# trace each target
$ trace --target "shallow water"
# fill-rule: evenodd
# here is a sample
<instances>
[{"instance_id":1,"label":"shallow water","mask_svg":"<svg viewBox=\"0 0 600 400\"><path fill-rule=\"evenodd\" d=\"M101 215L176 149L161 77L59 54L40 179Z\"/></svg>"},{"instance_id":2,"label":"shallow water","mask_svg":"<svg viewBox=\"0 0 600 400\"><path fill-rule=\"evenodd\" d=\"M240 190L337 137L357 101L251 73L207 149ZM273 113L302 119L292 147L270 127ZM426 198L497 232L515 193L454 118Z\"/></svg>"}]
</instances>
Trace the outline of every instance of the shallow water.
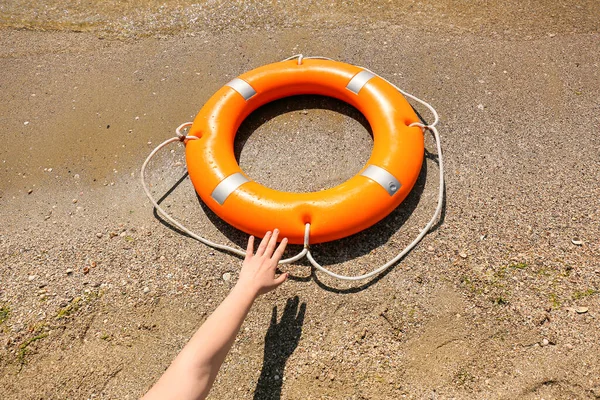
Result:
<instances>
[{"instance_id":1,"label":"shallow water","mask_svg":"<svg viewBox=\"0 0 600 400\"><path fill-rule=\"evenodd\" d=\"M321 7L318 2L310 1L253 1L235 2L219 0L205 1L194 4L179 0L136 0L119 2L99 0L82 0L77 2L66 0L51 0L42 2L27 0L10 0L0 4L0 27L37 30L72 31L92 31L104 35L115 35L125 37L170 34L181 32L218 31L262 27L267 30L276 27L294 26L299 23L306 24L314 20L324 23L338 24L358 10L365 15L365 9L376 8L373 3L359 4L352 2L333 2L332 6L337 11L332 19L330 7ZM327 16L321 18L325 12Z\"/></svg>"},{"instance_id":2,"label":"shallow water","mask_svg":"<svg viewBox=\"0 0 600 400\"><path fill-rule=\"evenodd\" d=\"M374 0L369 1L333 0L327 2L311 0L288 0L244 1L210 0L191 4L182 0L138 0L118 1L96 0L47 0L42 2L29 0L0 0L0 28L39 30L93 32L100 36L125 38L168 35L184 32L189 33L256 30L266 32L274 32L279 28L297 27L302 32L324 29L351 28L368 33L372 30L395 28L403 29L412 26L424 31L443 30L452 34L471 33L485 36L527 39L563 33L591 33L600 29L598 0L581 0L574 4L568 0L550 0L531 2L512 1L502 2L443 0L416 0L408 1Z\"/></svg>"}]
</instances>

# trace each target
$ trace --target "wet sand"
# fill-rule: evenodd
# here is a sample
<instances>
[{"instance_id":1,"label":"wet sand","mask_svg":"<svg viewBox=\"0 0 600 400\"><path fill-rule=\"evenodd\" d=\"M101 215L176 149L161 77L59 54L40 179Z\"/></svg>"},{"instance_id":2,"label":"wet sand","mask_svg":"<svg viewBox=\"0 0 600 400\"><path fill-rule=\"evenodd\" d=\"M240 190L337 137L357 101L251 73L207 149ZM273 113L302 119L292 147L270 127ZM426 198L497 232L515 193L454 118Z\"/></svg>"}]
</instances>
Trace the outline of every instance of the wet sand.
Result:
<instances>
[{"instance_id":1,"label":"wet sand","mask_svg":"<svg viewBox=\"0 0 600 400\"><path fill-rule=\"evenodd\" d=\"M135 2L117 7L101 2L71 8L67 16L60 1L43 8L16 1L2 7L0 23L0 85L4 99L0 107L0 215L0 398L136 398L153 383L190 336L234 284L240 261L183 237L156 220L139 184L139 169L145 156L181 123L192 119L204 102L221 86L244 71L296 54L321 55L368 67L437 107L447 169L447 199L442 223L409 255L378 280L349 285L312 272L306 264L285 267L296 276L276 292L257 300L219 377L210 398L339 399L444 398L592 398L600 396L599 342L600 282L600 84L599 5L591 2L542 2L527 6L511 3L466 8L454 2L428 3L351 2L335 7L251 2L242 7L214 1L204 6ZM242 125L236 145L242 167L257 181L284 190L317 190L337 184L362 168L373 143L362 118L349 106L312 96L284 100L256 112ZM438 172L433 141L426 137L428 156L418 183L406 202L381 223L354 237L313 248L317 258L341 273L359 273L384 263L412 240L434 210ZM170 212L211 239L243 247L245 235L230 228L198 203L188 178L166 199ZM184 147L175 145L152 162L148 177L159 197L185 175ZM273 306L281 317L287 300L296 297L307 305L305 317L275 335L267 335Z\"/></svg>"}]
</instances>

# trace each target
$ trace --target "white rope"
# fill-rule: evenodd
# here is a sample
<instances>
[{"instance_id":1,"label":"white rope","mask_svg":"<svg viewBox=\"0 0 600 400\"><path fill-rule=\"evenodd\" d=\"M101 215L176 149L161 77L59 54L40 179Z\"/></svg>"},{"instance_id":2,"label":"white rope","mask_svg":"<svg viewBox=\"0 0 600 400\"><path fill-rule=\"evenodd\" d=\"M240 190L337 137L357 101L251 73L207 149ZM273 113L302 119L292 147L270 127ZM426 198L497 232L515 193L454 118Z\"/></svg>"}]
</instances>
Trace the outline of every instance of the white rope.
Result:
<instances>
[{"instance_id":1,"label":"white rope","mask_svg":"<svg viewBox=\"0 0 600 400\"><path fill-rule=\"evenodd\" d=\"M356 281L370 278L382 272L396 263L416 246L429 231L439 216L443 207L444 191L444 170L440 136L437 130L436 126L439 121L438 113L430 104L404 91L394 84L386 79L364 67L359 67L374 74L387 82L405 96L418 102L430 110L434 117L434 122L428 125L416 122L408 126L417 126L423 130L430 130L434 136L438 153L439 171L439 180L438 203L432 218L415 239L396 256L380 267L366 274L353 276L340 275L321 266L313 257L309 249L310 224L305 224L304 245L303 250L295 256L279 261L279 264L288 264L299 260L305 256L316 269L330 276L341 280ZM199 139L195 136L188 136L181 132L183 128L191 126L191 122L180 125L176 130L177 136L169 139L157 146L146 159L141 168L141 182L145 192L157 211L171 223L191 237L213 248L230 252L241 257L245 257L245 251L228 246L217 244L190 231L174 219L155 201L146 184L144 176L147 165L154 155L162 148L173 142ZM297 58L299 66L303 59L323 59L333 61L331 58L316 56L304 57L301 53L287 58L282 61L289 61Z\"/></svg>"},{"instance_id":2,"label":"white rope","mask_svg":"<svg viewBox=\"0 0 600 400\"><path fill-rule=\"evenodd\" d=\"M182 129L192 125L190 121L179 126L176 130L176 136L168 139L156 147L149 155L143 163L140 174L142 186L147 196L157 211L172 224L191 237L201 242L206 245L214 248L232 253L243 258L246 254L244 251L225 245L218 244L196 234L188 229L169 215L157 202L152 195L145 181L145 171L148 164L157 152L171 143L179 141L184 142L187 140L196 140L200 138L193 136L188 136L184 133L182 133ZM297 255L293 257L279 261L279 264L288 264L296 261L304 257L308 251L307 236L305 232L305 245L303 250Z\"/></svg>"},{"instance_id":3,"label":"white rope","mask_svg":"<svg viewBox=\"0 0 600 400\"><path fill-rule=\"evenodd\" d=\"M352 276L339 275L325 268L315 261L310 251L306 255L308 260L316 269L333 277L342 280L353 281L367 279L378 274L393 265L414 248L429 231L442 211L444 193L443 160L441 149L441 143L438 131L434 126L426 126L422 124L413 124L416 126L431 130L434 135L438 152L439 168L439 184L438 201L436 209L433 216L417 237L396 256L385 264L378 268L368 273L362 275Z\"/></svg>"}]
</instances>

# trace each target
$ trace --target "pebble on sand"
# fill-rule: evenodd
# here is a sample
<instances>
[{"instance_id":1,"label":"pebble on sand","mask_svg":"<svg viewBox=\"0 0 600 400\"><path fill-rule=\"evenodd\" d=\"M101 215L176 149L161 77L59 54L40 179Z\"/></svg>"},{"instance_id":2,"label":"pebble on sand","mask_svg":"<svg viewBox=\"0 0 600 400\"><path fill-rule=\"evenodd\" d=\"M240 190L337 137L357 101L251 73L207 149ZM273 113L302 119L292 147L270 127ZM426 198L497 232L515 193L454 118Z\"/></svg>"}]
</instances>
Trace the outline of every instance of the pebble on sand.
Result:
<instances>
[{"instance_id":1,"label":"pebble on sand","mask_svg":"<svg viewBox=\"0 0 600 400\"><path fill-rule=\"evenodd\" d=\"M227 272L225 273L224 273L222 277L225 282L229 282L231 279L231 273Z\"/></svg>"},{"instance_id":2,"label":"pebble on sand","mask_svg":"<svg viewBox=\"0 0 600 400\"><path fill-rule=\"evenodd\" d=\"M144 287L143 291L144 293L148 293L150 291L149 287Z\"/></svg>"},{"instance_id":3,"label":"pebble on sand","mask_svg":"<svg viewBox=\"0 0 600 400\"><path fill-rule=\"evenodd\" d=\"M582 306L578 307L574 310L579 314L583 314L588 312L588 307Z\"/></svg>"},{"instance_id":4,"label":"pebble on sand","mask_svg":"<svg viewBox=\"0 0 600 400\"><path fill-rule=\"evenodd\" d=\"M73 273L73 269L70 268L66 270L66 274L69 275Z\"/></svg>"},{"instance_id":5,"label":"pebble on sand","mask_svg":"<svg viewBox=\"0 0 600 400\"><path fill-rule=\"evenodd\" d=\"M96 237L99 238L99 239L103 237L103 234L99 232L97 234L96 232Z\"/></svg>"}]
</instances>

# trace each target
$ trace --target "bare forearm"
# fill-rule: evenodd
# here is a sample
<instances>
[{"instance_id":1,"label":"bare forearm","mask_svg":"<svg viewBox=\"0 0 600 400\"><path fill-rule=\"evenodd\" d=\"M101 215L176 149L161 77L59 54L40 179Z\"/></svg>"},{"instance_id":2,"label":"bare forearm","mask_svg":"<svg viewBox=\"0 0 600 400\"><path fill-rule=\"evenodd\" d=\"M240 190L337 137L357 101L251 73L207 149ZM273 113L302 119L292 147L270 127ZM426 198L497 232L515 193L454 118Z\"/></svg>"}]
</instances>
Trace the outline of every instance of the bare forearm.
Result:
<instances>
[{"instance_id":1,"label":"bare forearm","mask_svg":"<svg viewBox=\"0 0 600 400\"><path fill-rule=\"evenodd\" d=\"M210 317L205 322L198 330L184 349L180 355L191 360L193 364L185 366L204 370L207 368L218 370L230 349L240 328L252 305L257 295L242 287L236 286Z\"/></svg>"},{"instance_id":2,"label":"bare forearm","mask_svg":"<svg viewBox=\"0 0 600 400\"><path fill-rule=\"evenodd\" d=\"M152 390L146 395L145 399L202 399L206 397L221 366L235 339L237 333L251 307L255 297L253 293L245 288L236 286L208 319L204 323L193 336Z\"/></svg>"},{"instance_id":3,"label":"bare forearm","mask_svg":"<svg viewBox=\"0 0 600 400\"><path fill-rule=\"evenodd\" d=\"M152 389L144 396L144 400L185 399L203 399L207 396L221 366L233 343L239 329L257 296L274 289L286 280L287 273L275 278L276 269L286 247L287 239L283 239L281 244L277 247L278 230L267 232L254 255L254 237L250 237L238 283L222 303L199 329Z\"/></svg>"}]
</instances>

